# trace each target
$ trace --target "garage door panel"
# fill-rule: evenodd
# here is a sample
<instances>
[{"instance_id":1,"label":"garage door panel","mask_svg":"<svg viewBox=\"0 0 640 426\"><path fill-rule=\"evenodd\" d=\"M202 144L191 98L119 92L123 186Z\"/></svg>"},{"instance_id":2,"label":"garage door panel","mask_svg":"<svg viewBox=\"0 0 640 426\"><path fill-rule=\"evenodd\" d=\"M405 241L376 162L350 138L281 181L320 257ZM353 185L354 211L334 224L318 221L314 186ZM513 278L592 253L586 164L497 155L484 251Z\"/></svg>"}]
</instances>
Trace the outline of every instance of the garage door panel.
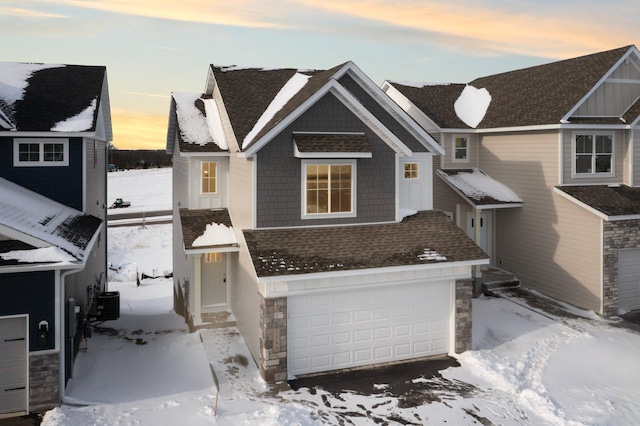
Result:
<instances>
[{"instance_id":1,"label":"garage door panel","mask_svg":"<svg viewBox=\"0 0 640 426\"><path fill-rule=\"evenodd\" d=\"M438 283L416 284L343 292L332 294L332 299L344 301L340 304L324 304L310 303L303 299L314 299L318 296L289 296L288 307L289 316L288 329L291 343L288 348L289 372L291 376L440 354L448 352L450 335L451 284L447 281ZM301 344L297 339L304 336L312 337L309 346ZM326 317L331 317L331 325L316 319ZM315 319L304 322L305 317ZM432 299L438 294L440 299ZM302 362L305 358L311 361Z\"/></svg>"},{"instance_id":2,"label":"garage door panel","mask_svg":"<svg viewBox=\"0 0 640 426\"><path fill-rule=\"evenodd\" d=\"M26 331L27 321L27 317L12 317L0 319L0 415L10 413L22 411L26 411L28 395L27 388L27 374L28 370L27 353L27 336Z\"/></svg>"},{"instance_id":3,"label":"garage door panel","mask_svg":"<svg viewBox=\"0 0 640 426\"><path fill-rule=\"evenodd\" d=\"M630 310L640 309L640 249L627 249L618 251L618 289L619 307L623 309Z\"/></svg>"}]
</instances>

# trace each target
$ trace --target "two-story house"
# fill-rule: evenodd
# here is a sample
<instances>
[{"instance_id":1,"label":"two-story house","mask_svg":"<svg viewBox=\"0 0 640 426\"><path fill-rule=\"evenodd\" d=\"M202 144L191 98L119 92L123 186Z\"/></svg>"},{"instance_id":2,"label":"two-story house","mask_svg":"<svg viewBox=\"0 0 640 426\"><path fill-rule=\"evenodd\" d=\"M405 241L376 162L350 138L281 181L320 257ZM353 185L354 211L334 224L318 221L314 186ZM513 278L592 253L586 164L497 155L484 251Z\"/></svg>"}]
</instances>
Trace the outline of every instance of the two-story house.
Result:
<instances>
[{"instance_id":1,"label":"two-story house","mask_svg":"<svg viewBox=\"0 0 640 426\"><path fill-rule=\"evenodd\" d=\"M210 66L203 94L173 94L168 128L167 149L174 157L174 266L176 311L183 313L191 325L200 326L215 309L230 309L263 377L270 382L328 371L400 361L464 351L471 348L471 278L473 266L488 263L487 255L444 214L432 209L432 159L443 154L443 148L351 62L327 70L267 69Z\"/></svg>"},{"instance_id":2,"label":"two-story house","mask_svg":"<svg viewBox=\"0 0 640 426\"><path fill-rule=\"evenodd\" d=\"M640 116L640 53L634 45L612 50L476 79L467 84L416 84L385 82L382 89L441 143L447 152L435 160L434 206L449 212L460 227L472 234L491 256L493 265L514 272L523 285L572 304L608 316L640 308L640 134L637 129ZM482 226L471 229L478 222Z\"/></svg>"},{"instance_id":3,"label":"two-story house","mask_svg":"<svg viewBox=\"0 0 640 426\"><path fill-rule=\"evenodd\" d=\"M98 294L104 290L106 275L106 146L112 136L106 71L105 67L22 63L0 63L0 355L0 417L43 411L59 404L64 395L64 389L72 373L73 359L82 338L83 324Z\"/></svg>"}]
</instances>

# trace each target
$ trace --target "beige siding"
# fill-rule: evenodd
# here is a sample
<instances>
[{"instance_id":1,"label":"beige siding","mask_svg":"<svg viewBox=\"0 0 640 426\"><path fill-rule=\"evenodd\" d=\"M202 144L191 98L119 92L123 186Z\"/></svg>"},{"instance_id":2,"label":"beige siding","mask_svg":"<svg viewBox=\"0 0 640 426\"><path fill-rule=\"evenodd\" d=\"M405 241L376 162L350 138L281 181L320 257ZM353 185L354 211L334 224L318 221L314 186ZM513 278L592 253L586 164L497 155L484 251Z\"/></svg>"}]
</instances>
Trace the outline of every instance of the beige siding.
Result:
<instances>
[{"instance_id":1,"label":"beige siding","mask_svg":"<svg viewBox=\"0 0 640 426\"><path fill-rule=\"evenodd\" d=\"M606 132L614 135L614 174L612 177L596 176L573 176L574 148L572 143L576 133L590 133L591 131L564 130L562 134L563 160L563 184L570 185L624 183L625 169L628 165L625 161L626 132L619 130ZM602 133L600 130L592 133Z\"/></svg>"},{"instance_id":2,"label":"beige siding","mask_svg":"<svg viewBox=\"0 0 640 426\"><path fill-rule=\"evenodd\" d=\"M440 135L440 139L439 141L445 149L445 155L443 159L441 168L448 169L455 168L459 169L464 168L471 168L478 167L478 140L479 136L476 134L467 134L463 132L458 133L444 133ZM468 161L453 161L454 151L454 138L457 136L466 136L468 139Z\"/></svg>"},{"instance_id":3,"label":"beige siding","mask_svg":"<svg viewBox=\"0 0 640 426\"><path fill-rule=\"evenodd\" d=\"M480 153L482 168L494 178L508 185L524 200L523 208L502 209L496 210L496 265L516 273L524 286L585 308L600 311L601 253L602 238L599 219L581 208L553 192L558 180L557 132L542 133L489 135L483 137Z\"/></svg>"}]
</instances>

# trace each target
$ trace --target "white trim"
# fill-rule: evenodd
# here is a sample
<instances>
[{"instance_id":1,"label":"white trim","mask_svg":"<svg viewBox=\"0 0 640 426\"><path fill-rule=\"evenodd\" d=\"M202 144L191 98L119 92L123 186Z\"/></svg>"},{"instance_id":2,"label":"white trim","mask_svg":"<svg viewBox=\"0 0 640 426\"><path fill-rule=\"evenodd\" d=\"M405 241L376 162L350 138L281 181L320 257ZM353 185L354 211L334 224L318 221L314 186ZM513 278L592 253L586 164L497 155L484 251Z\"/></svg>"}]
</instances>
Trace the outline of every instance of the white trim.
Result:
<instances>
[{"instance_id":1,"label":"white trim","mask_svg":"<svg viewBox=\"0 0 640 426\"><path fill-rule=\"evenodd\" d=\"M561 185L564 183L564 165L563 158L564 160L563 151L564 132L560 131L558 134L558 184Z\"/></svg>"},{"instance_id":2,"label":"white trim","mask_svg":"<svg viewBox=\"0 0 640 426\"><path fill-rule=\"evenodd\" d=\"M629 157L629 186L634 187L635 178L634 173L635 175L634 158L635 149L634 140L634 128L632 127L629 131L628 135Z\"/></svg>"},{"instance_id":3,"label":"white trim","mask_svg":"<svg viewBox=\"0 0 640 426\"><path fill-rule=\"evenodd\" d=\"M399 105L401 109L418 123L421 124L425 122L429 127L433 127L438 132L442 132L442 128L410 100L405 96L394 86L392 81L385 80L381 86L381 90L387 94L391 99Z\"/></svg>"},{"instance_id":4,"label":"white trim","mask_svg":"<svg viewBox=\"0 0 640 426\"><path fill-rule=\"evenodd\" d=\"M616 159L615 153L616 149L616 143L615 132L599 131L593 130L584 132L574 131L572 132L571 141L572 144L571 155L572 166L571 167L572 178L578 179L591 178L604 178L615 177ZM592 161L592 173L578 173L576 170L576 136L578 135L593 136L591 157ZM598 154L596 151L596 136L611 136L611 172L596 172L596 158Z\"/></svg>"},{"instance_id":5,"label":"white trim","mask_svg":"<svg viewBox=\"0 0 640 426\"><path fill-rule=\"evenodd\" d=\"M186 152L180 151L179 154L182 157L228 157L230 156L229 152Z\"/></svg>"},{"instance_id":6,"label":"white trim","mask_svg":"<svg viewBox=\"0 0 640 426\"><path fill-rule=\"evenodd\" d=\"M184 254L191 255L198 255L210 253L226 253L239 252L240 250L238 244L227 246L211 246L195 249L183 249Z\"/></svg>"},{"instance_id":7,"label":"white trim","mask_svg":"<svg viewBox=\"0 0 640 426\"><path fill-rule=\"evenodd\" d=\"M337 160L326 161L322 160L301 160L301 219L305 220L320 219L352 218L357 216L357 160L341 159ZM347 212L307 213L307 184L306 173L308 165L326 165L330 167L336 165L351 165L351 211ZM328 196L330 201L331 195L331 188L328 188Z\"/></svg>"},{"instance_id":8,"label":"white trim","mask_svg":"<svg viewBox=\"0 0 640 426\"><path fill-rule=\"evenodd\" d=\"M335 74L335 78L338 79L347 73L356 80L360 80L362 88L384 109L410 133L420 142L425 141L426 143L421 143L427 148L439 153L444 153L444 148L427 132L419 125L395 102L362 71L353 62L349 61L345 67L344 67Z\"/></svg>"},{"instance_id":9,"label":"white trim","mask_svg":"<svg viewBox=\"0 0 640 426\"><path fill-rule=\"evenodd\" d=\"M45 138L19 138L17 137L13 139L13 167L65 167L69 165L69 138L63 138L53 137ZM19 146L22 144L38 144L39 148L38 161L19 161ZM44 145L52 145L55 144L63 144L63 160L59 161L44 161ZM85 154L83 145L83 155Z\"/></svg>"},{"instance_id":10,"label":"white trim","mask_svg":"<svg viewBox=\"0 0 640 426\"><path fill-rule=\"evenodd\" d=\"M469 147L470 143L470 134L452 134L451 145L452 149L451 152L451 159L452 163L470 163L470 151ZM462 139L462 138L466 139L465 158L463 159L456 159L456 139Z\"/></svg>"},{"instance_id":11,"label":"white trim","mask_svg":"<svg viewBox=\"0 0 640 426\"><path fill-rule=\"evenodd\" d=\"M200 173L199 174L199 187L200 191L199 196L203 197L212 196L220 196L218 189L219 181L219 172L218 161L214 160L210 161L202 159L203 160L199 160L199 165L198 169ZM204 163L215 163L215 191L204 192L202 187L203 181L203 167Z\"/></svg>"},{"instance_id":12,"label":"white trim","mask_svg":"<svg viewBox=\"0 0 640 426\"><path fill-rule=\"evenodd\" d=\"M258 153L253 154L252 169L252 213L251 217L252 225L252 229L257 229L257 171Z\"/></svg>"},{"instance_id":13,"label":"white trim","mask_svg":"<svg viewBox=\"0 0 640 426\"><path fill-rule=\"evenodd\" d=\"M607 78L605 81L608 83L628 84L639 84L640 86L640 80L634 79L614 78Z\"/></svg>"},{"instance_id":14,"label":"white trim","mask_svg":"<svg viewBox=\"0 0 640 426\"><path fill-rule=\"evenodd\" d=\"M568 121L573 115L586 101L613 73L634 51L638 55L638 51L635 47L631 47L625 54L623 54L620 58L580 100L566 113L564 117L562 117L561 121Z\"/></svg>"}]
</instances>

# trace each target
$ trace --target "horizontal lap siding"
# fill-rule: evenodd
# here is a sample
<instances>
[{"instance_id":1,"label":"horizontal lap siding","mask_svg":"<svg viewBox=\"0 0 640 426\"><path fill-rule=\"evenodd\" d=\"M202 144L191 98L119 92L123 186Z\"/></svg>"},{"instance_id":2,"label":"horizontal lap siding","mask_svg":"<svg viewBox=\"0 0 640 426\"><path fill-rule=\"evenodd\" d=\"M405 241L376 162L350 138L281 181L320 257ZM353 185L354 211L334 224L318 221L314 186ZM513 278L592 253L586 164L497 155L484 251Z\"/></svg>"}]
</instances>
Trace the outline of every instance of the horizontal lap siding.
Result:
<instances>
[{"instance_id":1,"label":"horizontal lap siding","mask_svg":"<svg viewBox=\"0 0 640 426\"><path fill-rule=\"evenodd\" d=\"M496 234L496 265L515 272L523 285L560 299L589 309L600 310L601 231L598 218L553 192L558 182L558 134L552 132L542 133L487 135L483 137L480 154L482 168L494 178L506 184L524 200L523 208L497 209Z\"/></svg>"}]
</instances>

